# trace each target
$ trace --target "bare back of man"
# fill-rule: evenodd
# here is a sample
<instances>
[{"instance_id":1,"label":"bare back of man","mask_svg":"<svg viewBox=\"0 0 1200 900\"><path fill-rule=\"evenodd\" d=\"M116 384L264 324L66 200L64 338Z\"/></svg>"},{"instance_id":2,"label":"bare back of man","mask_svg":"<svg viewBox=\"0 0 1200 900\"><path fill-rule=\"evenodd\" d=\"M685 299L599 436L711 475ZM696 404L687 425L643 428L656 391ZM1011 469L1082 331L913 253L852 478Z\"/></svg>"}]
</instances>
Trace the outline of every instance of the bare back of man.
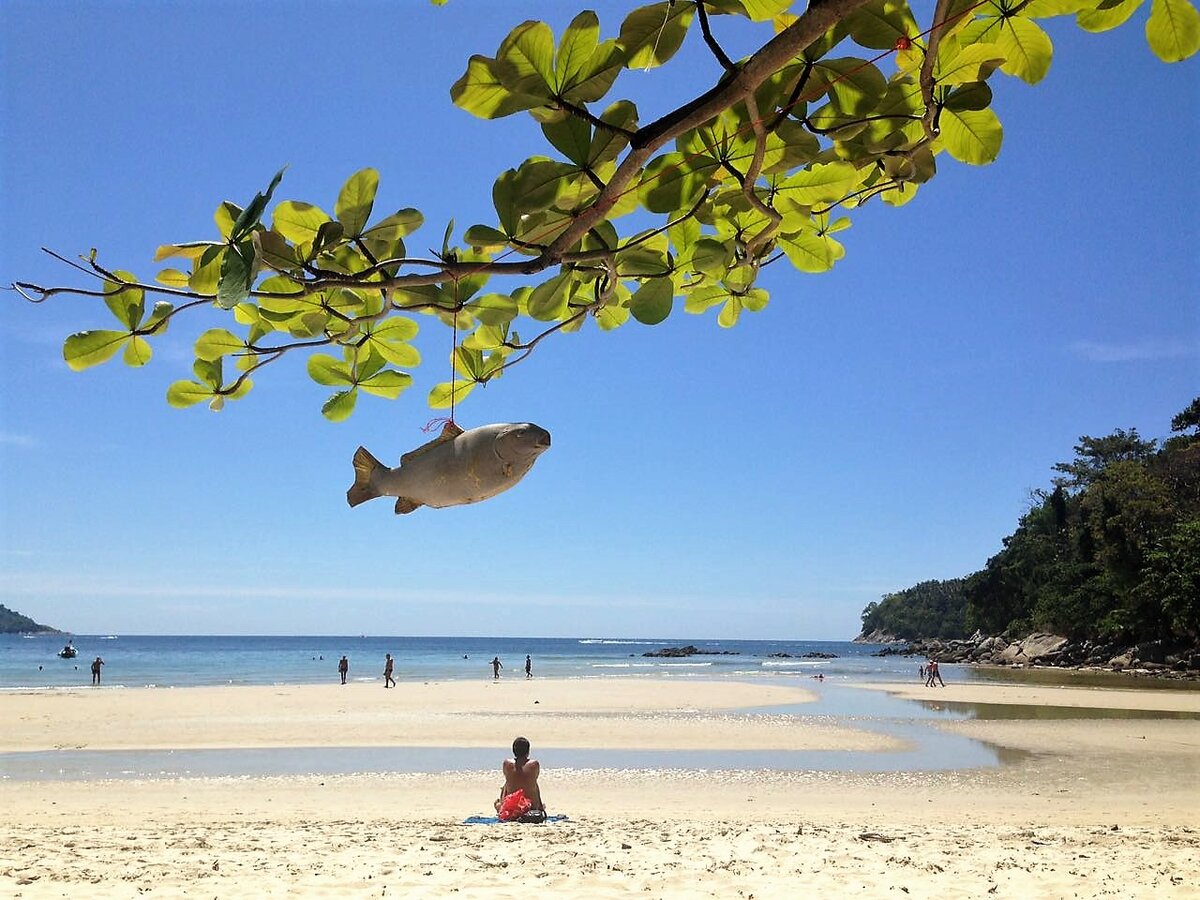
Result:
<instances>
[{"instance_id":1,"label":"bare back of man","mask_svg":"<svg viewBox=\"0 0 1200 900\"><path fill-rule=\"evenodd\" d=\"M502 768L505 780L499 798L494 802L497 810L505 797L518 790L522 790L525 796L531 803L531 810L546 810L540 792L538 781L540 773L540 763L535 759L529 757L529 742L523 738L517 738L513 745L514 757L503 761Z\"/></svg>"}]
</instances>

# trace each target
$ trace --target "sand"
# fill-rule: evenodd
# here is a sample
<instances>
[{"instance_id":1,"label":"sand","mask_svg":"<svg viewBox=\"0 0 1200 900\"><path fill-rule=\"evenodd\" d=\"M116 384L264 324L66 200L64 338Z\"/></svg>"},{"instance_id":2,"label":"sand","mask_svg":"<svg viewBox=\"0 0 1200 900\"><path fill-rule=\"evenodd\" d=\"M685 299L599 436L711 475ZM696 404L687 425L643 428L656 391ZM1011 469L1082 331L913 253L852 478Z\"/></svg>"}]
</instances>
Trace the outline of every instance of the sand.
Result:
<instances>
[{"instance_id":1,"label":"sand","mask_svg":"<svg viewBox=\"0 0 1200 900\"><path fill-rule=\"evenodd\" d=\"M1111 718L963 720L929 725L990 743L1006 762L1001 766L951 771L893 773L567 769L553 766L554 748L602 745L638 749L721 745L875 753L891 749L893 739L860 729L860 723L805 716L806 690L720 682L587 679L559 681L406 685L386 693L377 686L82 691L0 694L0 746L7 750L44 750L57 742L53 722L68 712L85 722L88 747L162 747L166 729L177 747L315 746L315 736L339 746L461 746L526 726L544 763L543 786L550 811L568 814L570 821L540 826L460 824L467 815L487 813L499 782L494 772L47 782L0 781L0 897L59 897L84 892L90 897L515 897L548 890L565 897L792 897L800 890L818 897L1200 897L1200 719ZM1048 698L1012 684L948 687L938 699L1047 709L1049 704L1121 710L1194 711L1195 691L1112 691L1093 704L1089 689L1053 689ZM788 709L751 726L735 710L777 705Z\"/></svg>"}]
</instances>

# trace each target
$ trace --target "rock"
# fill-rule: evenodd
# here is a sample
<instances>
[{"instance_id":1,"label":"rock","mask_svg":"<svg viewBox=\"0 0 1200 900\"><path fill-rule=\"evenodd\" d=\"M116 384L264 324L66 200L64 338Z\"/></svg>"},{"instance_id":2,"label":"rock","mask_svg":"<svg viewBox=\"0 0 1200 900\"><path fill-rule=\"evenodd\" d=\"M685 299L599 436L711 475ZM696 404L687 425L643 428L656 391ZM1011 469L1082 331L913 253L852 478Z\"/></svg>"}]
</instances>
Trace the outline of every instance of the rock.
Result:
<instances>
[{"instance_id":1,"label":"rock","mask_svg":"<svg viewBox=\"0 0 1200 900\"><path fill-rule=\"evenodd\" d=\"M819 651L811 651L803 654L803 658L828 659L833 659L838 658L837 654Z\"/></svg>"},{"instance_id":2,"label":"rock","mask_svg":"<svg viewBox=\"0 0 1200 900\"><path fill-rule=\"evenodd\" d=\"M688 645L683 647L665 648L655 651L643 652L642 657L677 658L681 658L696 655L741 655L736 651L728 651L702 650L692 645Z\"/></svg>"}]
</instances>

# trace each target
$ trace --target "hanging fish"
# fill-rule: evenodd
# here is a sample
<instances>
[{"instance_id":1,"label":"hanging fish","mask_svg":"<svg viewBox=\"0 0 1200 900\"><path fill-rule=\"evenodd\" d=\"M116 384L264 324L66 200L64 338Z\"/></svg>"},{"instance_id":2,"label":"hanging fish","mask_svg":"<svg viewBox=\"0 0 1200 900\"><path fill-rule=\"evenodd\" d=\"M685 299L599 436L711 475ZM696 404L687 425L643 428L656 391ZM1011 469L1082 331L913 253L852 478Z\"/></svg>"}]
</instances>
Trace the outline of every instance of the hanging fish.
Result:
<instances>
[{"instance_id":1,"label":"hanging fish","mask_svg":"<svg viewBox=\"0 0 1200 900\"><path fill-rule=\"evenodd\" d=\"M447 424L438 438L402 456L400 466L392 469L381 463L361 446L354 455L355 482L347 492L347 501L351 507L380 496L396 497L395 513L407 514L422 506L440 508L473 503L488 499L512 487L529 471L540 454L550 447L550 434L539 426L528 423L486 425L464 431L452 422Z\"/></svg>"}]
</instances>

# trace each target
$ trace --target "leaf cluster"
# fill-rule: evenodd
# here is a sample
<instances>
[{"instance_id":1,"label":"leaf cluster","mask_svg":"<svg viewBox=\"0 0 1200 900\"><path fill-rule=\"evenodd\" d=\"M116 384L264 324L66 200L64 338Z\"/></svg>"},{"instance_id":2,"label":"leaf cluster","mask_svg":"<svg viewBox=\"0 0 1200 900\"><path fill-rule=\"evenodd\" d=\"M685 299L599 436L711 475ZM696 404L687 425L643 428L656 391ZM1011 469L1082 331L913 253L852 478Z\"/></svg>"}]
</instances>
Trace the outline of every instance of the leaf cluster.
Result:
<instances>
[{"instance_id":1,"label":"leaf cluster","mask_svg":"<svg viewBox=\"0 0 1200 900\"><path fill-rule=\"evenodd\" d=\"M329 420L345 420L362 394L394 399L410 387L421 357L414 343L422 318L454 330L453 378L430 389L428 404L448 408L525 358L546 338L592 325L608 332L632 322L656 326L676 312L714 314L719 327L731 327L769 304L758 275L768 266L785 262L810 275L829 271L846 253L840 237L851 224L849 213L868 202L905 205L937 174L939 157L980 166L996 160L1004 137L989 81L999 72L1035 84L1047 74L1053 50L1039 19L1072 14L1087 31L1123 24L1144 0L939 0L928 21L920 22L905 0L824 0L797 11L790 0L673 0L634 8L605 39L596 12L581 11L558 37L545 22L525 21L511 30L492 55L474 54L450 93L456 106L484 120L527 114L546 140L546 150L501 172L491 184L495 221L470 225L459 237L451 220L435 253L411 257L406 244L425 219L414 207L375 216L379 173L370 167L351 174L336 196L332 213L309 201L283 200L269 210L284 170L243 206L226 200L215 210L216 237L160 246L155 260L176 262L149 281L98 264L94 251L80 268L102 281L100 290L15 285L34 300L72 292L101 298L120 327L78 332L65 340L64 358L81 370L121 354L127 365L143 366L152 358L150 341L183 312L206 306L228 315L227 327L208 329L196 337L193 378L174 382L166 395L173 406L220 405L249 393L257 370L291 352L307 352L310 379L332 389L322 409ZM612 96L624 71L668 65L691 34L706 44L720 75L714 85L656 121L642 124L635 100ZM1146 37L1163 60L1183 59L1200 48L1200 26L1189 0L1152 0ZM762 46L744 59L731 60L720 43L721 18L744 17L762 30ZM516 277L517 288L498 291L492 280Z\"/></svg>"}]
</instances>

